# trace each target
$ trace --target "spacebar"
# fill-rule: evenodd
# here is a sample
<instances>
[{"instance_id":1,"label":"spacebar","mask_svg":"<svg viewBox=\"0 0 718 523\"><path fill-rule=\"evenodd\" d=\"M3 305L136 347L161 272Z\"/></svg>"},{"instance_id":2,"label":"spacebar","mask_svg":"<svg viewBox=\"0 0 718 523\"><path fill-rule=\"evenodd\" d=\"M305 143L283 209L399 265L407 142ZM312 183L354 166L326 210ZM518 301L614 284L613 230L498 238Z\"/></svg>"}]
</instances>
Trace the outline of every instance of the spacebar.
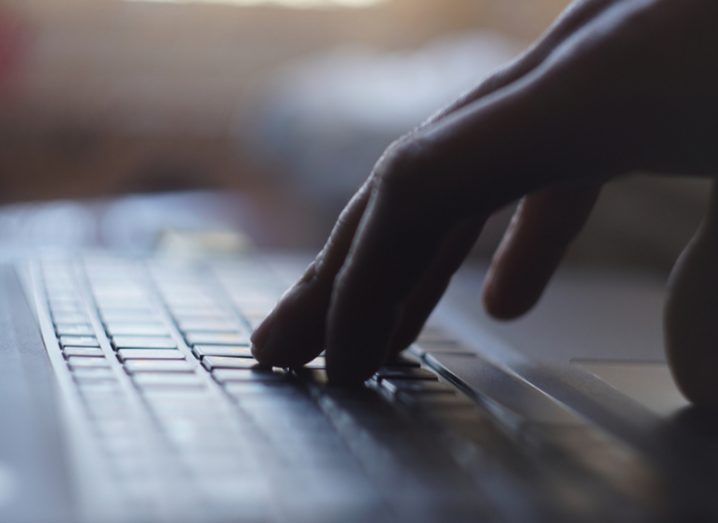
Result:
<instances>
[{"instance_id":1,"label":"spacebar","mask_svg":"<svg viewBox=\"0 0 718 523\"><path fill-rule=\"evenodd\" d=\"M451 354L427 353L423 355L424 362L446 378L478 399L492 405L496 405L525 422L570 425L582 425L581 421L576 415L542 392L520 378L504 370L475 354Z\"/></svg>"}]
</instances>

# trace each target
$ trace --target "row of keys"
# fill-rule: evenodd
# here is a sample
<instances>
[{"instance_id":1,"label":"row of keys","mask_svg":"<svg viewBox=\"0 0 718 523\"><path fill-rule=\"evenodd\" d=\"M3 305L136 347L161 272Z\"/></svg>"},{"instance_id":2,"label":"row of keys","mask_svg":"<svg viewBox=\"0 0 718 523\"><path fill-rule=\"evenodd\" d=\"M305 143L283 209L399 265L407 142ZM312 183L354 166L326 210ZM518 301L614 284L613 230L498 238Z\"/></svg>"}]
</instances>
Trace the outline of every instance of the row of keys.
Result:
<instances>
[{"instance_id":1,"label":"row of keys","mask_svg":"<svg viewBox=\"0 0 718 523\"><path fill-rule=\"evenodd\" d=\"M220 291L212 288L206 274L202 277L190 269L179 271L154 271L153 280L157 287L164 303L171 315L186 344L191 347L199 345L228 345L249 347L249 331L244 323L222 300Z\"/></svg>"},{"instance_id":2,"label":"row of keys","mask_svg":"<svg viewBox=\"0 0 718 523\"><path fill-rule=\"evenodd\" d=\"M116 272L97 278L90 277L97 306L116 355L142 396L170 449L176 453L176 458L205 496L217 492L218 480L225 488L239 488L235 480L257 470L244 457L243 440L233 431L226 412L221 409L208 387L197 362L189 360L173 335L173 329L167 324L154 292L143 275L131 272L120 274ZM205 317L182 317L182 327L187 335L202 336L212 333L201 330L209 327L216 328L217 324L201 323ZM203 301L199 296L196 301L200 305ZM221 340L203 339L208 342ZM134 298L128 301L128 294Z\"/></svg>"},{"instance_id":3,"label":"row of keys","mask_svg":"<svg viewBox=\"0 0 718 523\"><path fill-rule=\"evenodd\" d=\"M141 270L135 266L102 268L90 266L87 271L92 293L105 330L118 359L136 386L143 390L162 388L202 388L206 385L197 372L197 364L188 361L173 337L171 328L166 322L159 307L154 301L153 293L143 279Z\"/></svg>"},{"instance_id":4,"label":"row of keys","mask_svg":"<svg viewBox=\"0 0 718 523\"><path fill-rule=\"evenodd\" d=\"M264 499L265 487L283 485L307 488L315 482L319 491L312 497L307 489L307 499L326 499L327 477L332 477L332 491L347 492L341 503L351 503L360 491L362 500L376 490L359 469L355 457L366 458L375 479L400 467L380 467L375 470L377 455L409 454L407 448L431 449L428 438L408 427L393 406L446 405L454 409L464 398L412 358L401 358L381 369L370 382L370 387L381 394L348 393L325 388L326 376L324 356L320 356L298 371L261 368L251 354L247 333L270 311L276 298L242 270L222 278L223 290L193 273L153 272L154 287L132 270L123 273L113 270L88 272L99 315L115 354L147 404L173 449L209 498L237 504ZM90 330L82 330L79 320L75 327L57 332L67 343L67 360L77 357L102 361L102 350ZM405 470L427 475L415 479L387 477L378 483L389 487L417 481L431 483L431 467L414 453ZM235 405L242 436L231 428L226 411L202 375L208 371ZM80 371L101 370L105 363L72 363ZM57 310L68 318L78 313L67 300ZM376 440L370 445L364 434L376 430ZM317 481L298 481L320 470ZM167 324L162 306L169 312L174 326ZM186 344L195 358L186 358ZM242 478L252 477L251 485L244 484ZM157 291L163 303L156 306ZM357 422L354 426L346 424L349 418ZM174 338L178 330L184 339Z\"/></svg>"},{"instance_id":5,"label":"row of keys","mask_svg":"<svg viewBox=\"0 0 718 523\"><path fill-rule=\"evenodd\" d=\"M105 455L110 471L118 483L119 489L136 510L141 511L152 503L145 480L148 476L146 463L141 457L143 444L134 425L130 420L130 408L121 388L119 379L102 349L93 329L72 269L69 265L54 264L43 271L49 310L61 352L66 362L69 373L75 383L82 405L86 412L89 425L95 436L99 448Z\"/></svg>"}]
</instances>

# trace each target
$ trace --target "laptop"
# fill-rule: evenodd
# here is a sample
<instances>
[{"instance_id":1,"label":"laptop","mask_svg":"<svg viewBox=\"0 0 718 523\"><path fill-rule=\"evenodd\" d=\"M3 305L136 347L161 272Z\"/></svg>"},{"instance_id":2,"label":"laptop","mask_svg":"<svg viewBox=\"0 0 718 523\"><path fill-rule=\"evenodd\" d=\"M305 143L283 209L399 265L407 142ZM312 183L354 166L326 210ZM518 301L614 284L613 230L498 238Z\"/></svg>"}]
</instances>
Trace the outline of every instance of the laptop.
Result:
<instances>
[{"instance_id":1,"label":"laptop","mask_svg":"<svg viewBox=\"0 0 718 523\"><path fill-rule=\"evenodd\" d=\"M307 261L303 256L258 251L229 254L130 256L114 250L70 250L7 257L0 271L0 521L10 523L300 522L635 521L712 519L717 517L713 491L716 430L709 415L692 410L675 389L656 342L646 348L639 317L654 306L656 285L561 276L535 315L520 324L497 327L481 317L473 290L480 284L481 270L466 269L414 344L357 389L336 388L327 382L322 355L300 369L260 368L250 354L249 336ZM616 315L616 322L587 321L576 302L593 311ZM573 334L575 339L557 339L556 332Z\"/></svg>"}]
</instances>

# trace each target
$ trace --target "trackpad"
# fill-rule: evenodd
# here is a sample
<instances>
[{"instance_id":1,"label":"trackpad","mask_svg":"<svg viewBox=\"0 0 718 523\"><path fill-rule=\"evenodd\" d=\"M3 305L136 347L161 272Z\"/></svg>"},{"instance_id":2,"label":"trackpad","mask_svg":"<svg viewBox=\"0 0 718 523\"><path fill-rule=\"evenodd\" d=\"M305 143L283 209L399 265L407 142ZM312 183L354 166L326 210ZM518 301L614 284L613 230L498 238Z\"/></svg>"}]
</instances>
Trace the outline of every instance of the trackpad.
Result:
<instances>
[{"instance_id":1,"label":"trackpad","mask_svg":"<svg viewBox=\"0 0 718 523\"><path fill-rule=\"evenodd\" d=\"M674 382L667 364L663 362L648 362L601 360L573 360L572 363L597 377L623 394L631 398L656 414L662 417L666 417L689 405L688 401L681 395Z\"/></svg>"}]
</instances>

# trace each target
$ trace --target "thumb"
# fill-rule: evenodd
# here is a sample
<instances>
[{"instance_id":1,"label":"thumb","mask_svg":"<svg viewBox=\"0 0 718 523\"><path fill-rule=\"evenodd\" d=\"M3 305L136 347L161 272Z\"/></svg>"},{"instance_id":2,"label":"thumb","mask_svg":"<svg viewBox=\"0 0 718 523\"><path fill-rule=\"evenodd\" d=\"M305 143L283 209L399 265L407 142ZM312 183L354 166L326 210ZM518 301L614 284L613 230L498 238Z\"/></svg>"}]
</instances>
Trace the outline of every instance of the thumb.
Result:
<instances>
[{"instance_id":1,"label":"thumb","mask_svg":"<svg viewBox=\"0 0 718 523\"><path fill-rule=\"evenodd\" d=\"M674 377L683 394L694 404L718 409L718 187L714 184L708 211L703 223L676 263L670 278L664 320L667 355Z\"/></svg>"}]
</instances>

